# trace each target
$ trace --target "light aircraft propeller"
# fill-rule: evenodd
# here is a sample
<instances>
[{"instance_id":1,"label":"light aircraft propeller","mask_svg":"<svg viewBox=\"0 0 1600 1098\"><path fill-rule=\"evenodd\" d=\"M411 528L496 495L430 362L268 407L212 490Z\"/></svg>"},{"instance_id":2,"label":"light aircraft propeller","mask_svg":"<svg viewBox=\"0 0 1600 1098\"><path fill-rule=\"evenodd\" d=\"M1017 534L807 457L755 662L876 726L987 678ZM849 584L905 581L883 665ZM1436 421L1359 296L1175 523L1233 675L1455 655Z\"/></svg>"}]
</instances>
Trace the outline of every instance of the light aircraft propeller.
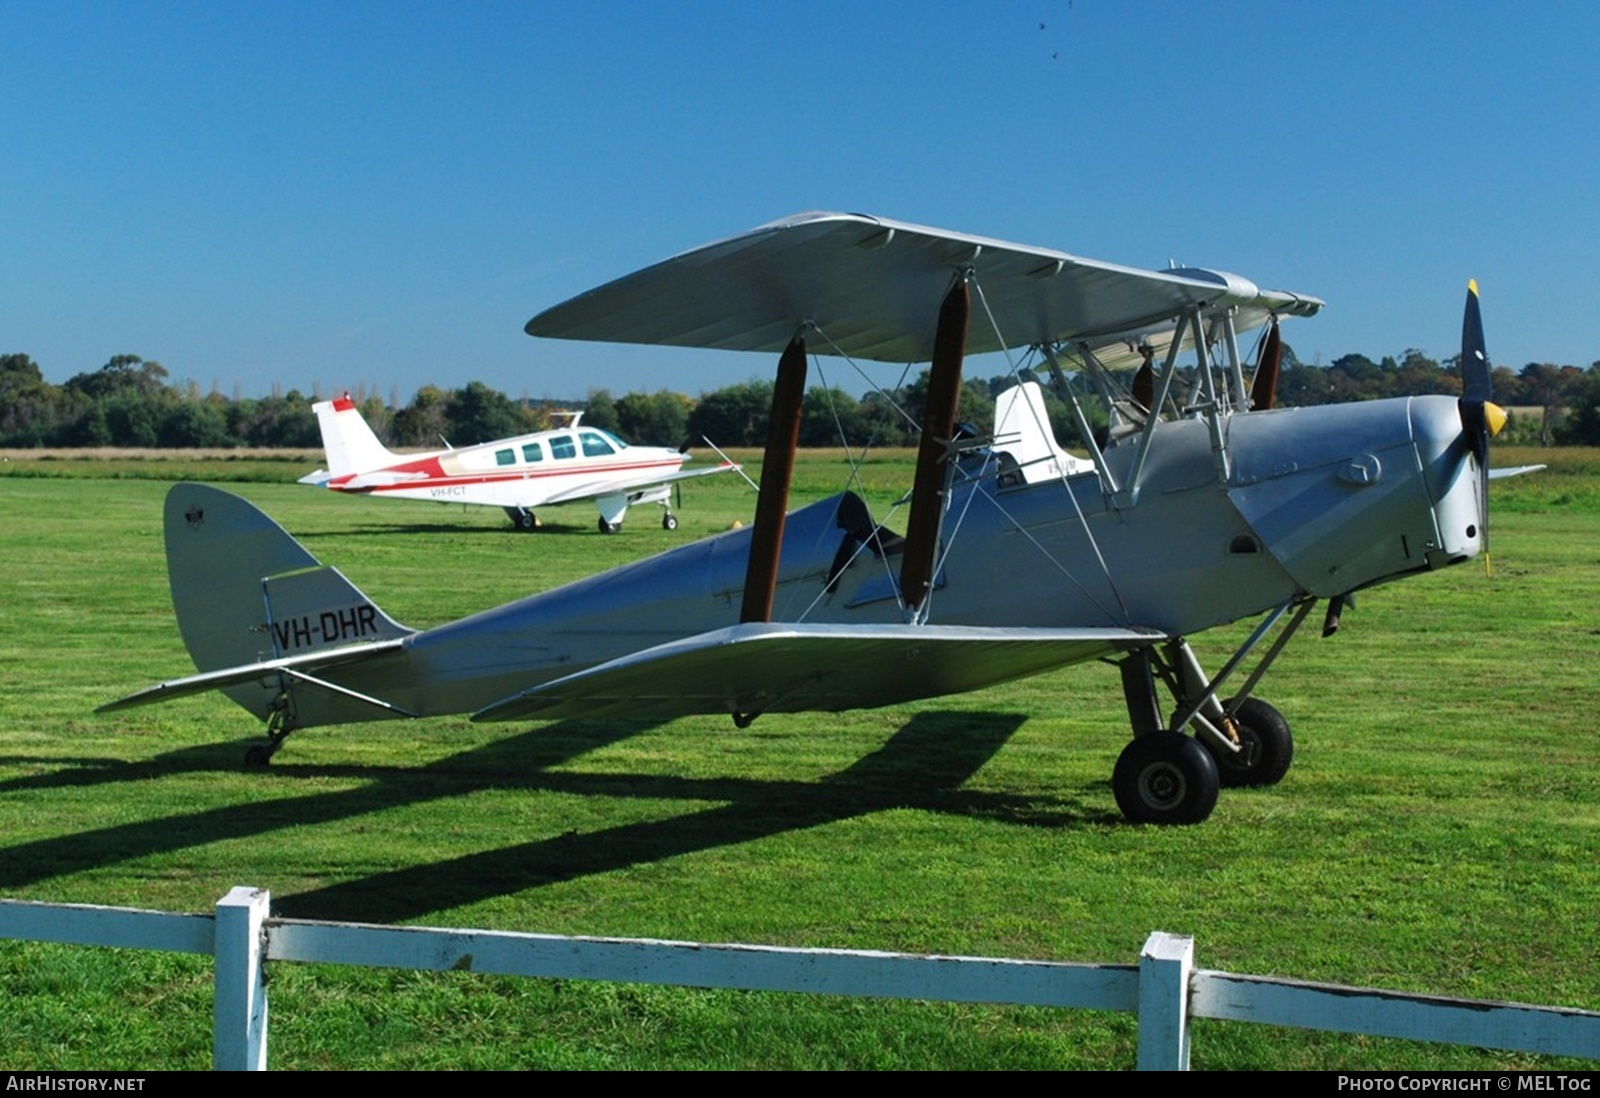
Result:
<instances>
[{"instance_id":1,"label":"light aircraft propeller","mask_svg":"<svg viewBox=\"0 0 1600 1098\"><path fill-rule=\"evenodd\" d=\"M1463 387L1459 408L1464 437L1476 460L1479 483L1479 531L1487 562L1488 542L1488 495L1490 438L1499 433L1507 421L1507 413L1492 401L1491 365L1486 352L1476 280L1469 280L1463 321L1461 354L1460 359Z\"/></svg>"}]
</instances>

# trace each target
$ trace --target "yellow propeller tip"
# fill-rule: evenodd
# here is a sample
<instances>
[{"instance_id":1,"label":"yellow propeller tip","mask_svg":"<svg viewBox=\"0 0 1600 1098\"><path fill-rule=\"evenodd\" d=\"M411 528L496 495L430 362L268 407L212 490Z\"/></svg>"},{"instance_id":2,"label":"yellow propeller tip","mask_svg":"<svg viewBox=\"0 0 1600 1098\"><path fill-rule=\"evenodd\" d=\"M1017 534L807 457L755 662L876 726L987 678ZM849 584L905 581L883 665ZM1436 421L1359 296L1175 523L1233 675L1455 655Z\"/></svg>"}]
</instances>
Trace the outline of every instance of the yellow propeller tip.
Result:
<instances>
[{"instance_id":1,"label":"yellow propeller tip","mask_svg":"<svg viewBox=\"0 0 1600 1098\"><path fill-rule=\"evenodd\" d=\"M1478 296L1478 287L1475 279L1469 279L1468 291L1474 296Z\"/></svg>"}]
</instances>

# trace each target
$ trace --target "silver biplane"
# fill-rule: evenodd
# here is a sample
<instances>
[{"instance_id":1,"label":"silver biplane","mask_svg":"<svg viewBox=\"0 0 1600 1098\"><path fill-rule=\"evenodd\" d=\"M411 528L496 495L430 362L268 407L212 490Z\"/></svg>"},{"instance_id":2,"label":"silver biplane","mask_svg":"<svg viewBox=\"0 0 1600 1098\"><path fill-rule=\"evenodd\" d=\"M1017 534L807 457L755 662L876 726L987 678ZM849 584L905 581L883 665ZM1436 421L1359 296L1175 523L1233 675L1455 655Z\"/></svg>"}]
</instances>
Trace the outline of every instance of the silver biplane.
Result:
<instances>
[{"instance_id":1,"label":"silver biplane","mask_svg":"<svg viewBox=\"0 0 1600 1098\"><path fill-rule=\"evenodd\" d=\"M671 258L543 311L526 325L534 336L742 350L780 355L754 524L430 630L403 627L251 505L213 487L176 485L166 501L165 532L175 613L198 672L107 704L105 711L216 689L267 723L268 742L251 746L246 761L264 764L295 728L464 712L483 722L625 715L673 718L720 713L743 725L763 714L872 707L976 689L1091 659L1118 662L1133 735L1112 771L1116 802L1131 821L1192 824L1210 815L1222 786L1278 783L1291 765L1293 740L1285 717L1254 694L1260 679L1321 599L1330 631L1353 591L1470 560L1486 548L1488 441L1505 417L1491 402L1475 286L1469 289L1463 332L1463 397L1427 396L1302 409L1273 409L1281 319L1313 316L1324 303L1211 270L1145 271L1014 244L859 215L803 214ZM787 493L810 355L930 365L926 414L904 537L892 533L850 492L787 513ZM965 355L1026 349L1036 366L1002 401L993 438L961 438L954 420ZM1259 624L1224 666L1208 674L1185 639L1214 626L1259 616ZM1066 454L1049 431L1037 376L1071 408L1087 457ZM1097 439L1078 389L1096 392L1110 423ZM1255 363L1240 354L1241 334L1263 330Z\"/></svg>"}]
</instances>

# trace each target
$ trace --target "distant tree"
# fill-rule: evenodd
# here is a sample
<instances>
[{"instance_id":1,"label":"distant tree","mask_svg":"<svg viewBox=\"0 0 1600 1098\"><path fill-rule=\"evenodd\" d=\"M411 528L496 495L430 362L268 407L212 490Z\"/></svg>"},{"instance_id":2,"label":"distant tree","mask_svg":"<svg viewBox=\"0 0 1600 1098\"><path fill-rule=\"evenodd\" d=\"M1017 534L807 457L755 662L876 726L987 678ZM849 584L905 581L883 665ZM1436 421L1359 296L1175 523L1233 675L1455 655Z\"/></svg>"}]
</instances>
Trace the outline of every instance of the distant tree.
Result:
<instances>
[{"instance_id":1,"label":"distant tree","mask_svg":"<svg viewBox=\"0 0 1600 1098\"><path fill-rule=\"evenodd\" d=\"M1543 409L1543 425L1540 444L1548 446L1554 443L1556 425L1561 419L1569 402L1583 386L1583 375L1573 367L1541 363L1528 363L1519 374L1527 403L1538 405Z\"/></svg>"},{"instance_id":2,"label":"distant tree","mask_svg":"<svg viewBox=\"0 0 1600 1098\"><path fill-rule=\"evenodd\" d=\"M1570 411L1554 435L1557 442L1569 445L1600 446L1600 361L1591 366L1580 382L1576 384L1571 398Z\"/></svg>"},{"instance_id":3,"label":"distant tree","mask_svg":"<svg viewBox=\"0 0 1600 1098\"><path fill-rule=\"evenodd\" d=\"M95 406L104 409L105 422L108 428L111 442L117 446L143 448L155 447L160 443L159 421L159 407L156 402L130 393Z\"/></svg>"},{"instance_id":4,"label":"distant tree","mask_svg":"<svg viewBox=\"0 0 1600 1098\"><path fill-rule=\"evenodd\" d=\"M687 432L696 442L703 436L719 446L756 446L764 444L770 414L773 386L770 381L752 380L702 395L688 419Z\"/></svg>"},{"instance_id":5,"label":"distant tree","mask_svg":"<svg viewBox=\"0 0 1600 1098\"><path fill-rule=\"evenodd\" d=\"M68 380L65 387L79 392L92 399L103 399L116 395L131 392L147 397L156 397L164 387L168 372L159 362L144 360L135 354L114 355L101 369L91 373L81 373Z\"/></svg>"},{"instance_id":6,"label":"distant tree","mask_svg":"<svg viewBox=\"0 0 1600 1098\"><path fill-rule=\"evenodd\" d=\"M808 391L803 405L799 444L805 447L836 447L847 444L857 447L865 443L869 424L862 415L860 402L849 394L839 389L818 387Z\"/></svg>"},{"instance_id":7,"label":"distant tree","mask_svg":"<svg viewBox=\"0 0 1600 1098\"><path fill-rule=\"evenodd\" d=\"M589 389L588 397L583 409L583 422L604 430L616 432L622 430L615 401L606 388Z\"/></svg>"},{"instance_id":8,"label":"distant tree","mask_svg":"<svg viewBox=\"0 0 1600 1098\"><path fill-rule=\"evenodd\" d=\"M56 387L45 382L40 367L27 354L16 353L0 356L0 444L21 447L42 446L48 434L54 430L62 417L62 395Z\"/></svg>"},{"instance_id":9,"label":"distant tree","mask_svg":"<svg viewBox=\"0 0 1600 1098\"><path fill-rule=\"evenodd\" d=\"M436 386L426 385L418 390L411 404L397 412L393 418L392 434L394 444L403 447L422 447L437 449L444 441L450 441L448 433L450 426L446 413L448 395Z\"/></svg>"},{"instance_id":10,"label":"distant tree","mask_svg":"<svg viewBox=\"0 0 1600 1098\"><path fill-rule=\"evenodd\" d=\"M474 381L452 393L447 401L446 413L456 444L474 444L492 441L521 433L522 421L519 409L502 393L481 382Z\"/></svg>"},{"instance_id":11,"label":"distant tree","mask_svg":"<svg viewBox=\"0 0 1600 1098\"><path fill-rule=\"evenodd\" d=\"M220 448L236 446L237 442L228 434L226 416L217 405L203 401L184 401L174 404L162 419L158 428L157 445L167 448Z\"/></svg>"},{"instance_id":12,"label":"distant tree","mask_svg":"<svg viewBox=\"0 0 1600 1098\"><path fill-rule=\"evenodd\" d=\"M685 395L662 389L653 394L631 392L616 400L614 406L618 431L630 442L663 446L677 446L687 438L687 425L692 406Z\"/></svg>"}]
</instances>

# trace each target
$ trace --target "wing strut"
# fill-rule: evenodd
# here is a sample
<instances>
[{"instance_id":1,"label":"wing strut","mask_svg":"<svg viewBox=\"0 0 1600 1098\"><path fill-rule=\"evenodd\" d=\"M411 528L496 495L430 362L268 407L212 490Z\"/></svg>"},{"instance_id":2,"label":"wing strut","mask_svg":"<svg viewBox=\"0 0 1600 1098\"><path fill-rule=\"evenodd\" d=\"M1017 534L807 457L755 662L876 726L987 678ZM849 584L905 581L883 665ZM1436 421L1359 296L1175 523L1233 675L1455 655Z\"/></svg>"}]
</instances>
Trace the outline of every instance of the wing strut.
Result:
<instances>
[{"instance_id":1,"label":"wing strut","mask_svg":"<svg viewBox=\"0 0 1600 1098\"><path fill-rule=\"evenodd\" d=\"M796 335L781 354L774 389L740 616L740 623L771 621L791 481L807 374L807 358L803 336Z\"/></svg>"},{"instance_id":2,"label":"wing strut","mask_svg":"<svg viewBox=\"0 0 1600 1098\"><path fill-rule=\"evenodd\" d=\"M928 382L927 399L912 496L901 574L901 591L906 609L919 617L931 585L944 504L944 472L941 466L955 433L956 412L961 388L961 373L969 325L970 303L968 280L964 275L949 291L940 307Z\"/></svg>"},{"instance_id":3,"label":"wing strut","mask_svg":"<svg viewBox=\"0 0 1600 1098\"><path fill-rule=\"evenodd\" d=\"M1282 361L1282 343L1276 316L1270 322L1263 347L1259 356L1259 362L1251 390L1250 410L1269 410L1275 406L1275 394Z\"/></svg>"}]
</instances>

